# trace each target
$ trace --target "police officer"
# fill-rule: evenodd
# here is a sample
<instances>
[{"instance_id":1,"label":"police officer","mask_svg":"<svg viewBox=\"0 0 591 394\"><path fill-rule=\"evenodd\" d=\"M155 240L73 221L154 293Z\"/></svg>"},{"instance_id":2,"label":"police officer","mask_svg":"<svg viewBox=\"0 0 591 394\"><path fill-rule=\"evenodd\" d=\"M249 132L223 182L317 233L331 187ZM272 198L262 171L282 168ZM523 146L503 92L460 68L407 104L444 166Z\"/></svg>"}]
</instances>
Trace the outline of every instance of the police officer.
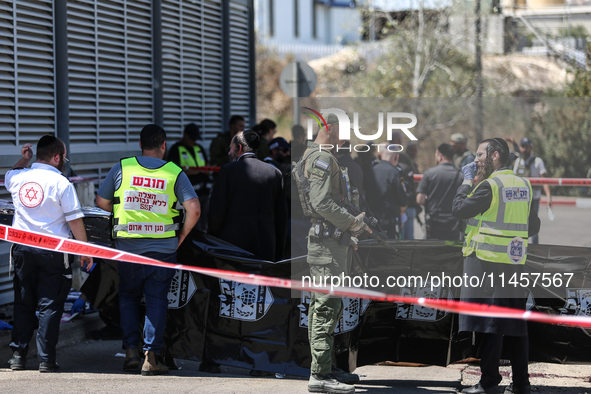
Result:
<instances>
[{"instance_id":1,"label":"police officer","mask_svg":"<svg viewBox=\"0 0 591 394\"><path fill-rule=\"evenodd\" d=\"M315 141L308 143L305 153L294 169L294 175L305 215L311 218L312 224L308 234L308 260L311 276L318 278L346 275L347 252L351 236L355 237L369 230L363 221L363 213L355 217L342 208L339 204L346 200L353 205L358 206L358 192L349 182L346 169L340 167L331 149L346 142L339 139L339 128L337 116L331 114L326 117L327 126L321 128ZM339 369L334 365L332 357L334 338L334 331L343 309L342 298L312 292L308 317L309 340L312 354L311 373L308 388L309 392L332 393L352 393L356 390L352 384L359 381L358 375L347 373Z\"/></svg>"},{"instance_id":2,"label":"police officer","mask_svg":"<svg viewBox=\"0 0 591 394\"><path fill-rule=\"evenodd\" d=\"M56 345L58 341L60 320L64 309L64 303L71 287L72 272L68 255L17 244L12 247L12 256L15 268L14 287L14 327L10 346L13 351L11 362L11 370L24 370L30 341L37 323L36 311L39 310L37 337L37 348L40 372L55 372L59 367L56 361ZM26 168L31 160L33 155L30 144L25 144L21 150L22 158L5 176L5 184L12 197L15 208L13 222L15 228L69 238L71 232L77 240L87 242L87 237L82 219L84 216L74 187L65 176L61 174L66 159L66 149L64 143L54 136L47 135L38 140L36 161L31 168ZM82 256L82 265L92 264L92 257Z\"/></svg>"},{"instance_id":3,"label":"police officer","mask_svg":"<svg viewBox=\"0 0 591 394\"><path fill-rule=\"evenodd\" d=\"M111 169L97 194L96 205L114 214L113 235L116 248L171 263L176 263L176 250L199 220L200 210L199 200L187 177L177 165L163 160L166 153L166 133L159 125L149 124L142 129L140 136L142 156L123 159ZM123 344L126 349L126 357L122 368L127 371L136 371L141 362L139 352L140 300L145 295L146 313L144 328L144 348L145 360L140 373L145 376L158 375L168 373L168 368L160 363L156 358L162 350L168 303L167 297L175 271L171 269L123 262L119 262L118 269L120 278L119 293L121 324L124 334ZM185 209L185 220L182 224L180 213L176 206L177 200Z\"/></svg>"},{"instance_id":4,"label":"police officer","mask_svg":"<svg viewBox=\"0 0 591 394\"><path fill-rule=\"evenodd\" d=\"M538 233L541 223L532 205L532 187L526 179L514 175L511 169L504 167L509 155L509 147L502 138L486 139L478 147L475 162L463 167L464 180L454 199L453 214L459 219L467 219L467 225L463 249L464 261L464 273L470 276L476 275L496 278L497 282L488 282L477 288L463 286L461 299L470 301L525 310L526 302L525 292L520 288L512 287L505 283L505 287L499 286L500 274L508 278L523 271L526 258L528 237ZM499 363L503 342L508 342L513 376L513 383L504 393L531 393L528 370L528 339L526 322L521 320L480 317L459 315L459 331L472 331L482 333L481 378L478 384L462 391L467 394L498 393L498 385L502 379L499 373ZM473 186L475 174L479 183Z\"/></svg>"},{"instance_id":5,"label":"police officer","mask_svg":"<svg viewBox=\"0 0 591 394\"><path fill-rule=\"evenodd\" d=\"M195 123L190 123L184 128L183 138L169 149L167 160L177 164L186 173L198 196L201 208L201 215L196 227L199 230L206 231L207 227L207 215L210 190L207 186L211 180L208 172L194 169L189 169L186 167L202 167L207 165L208 161L207 155L204 148L197 142L202 139L200 129Z\"/></svg>"}]
</instances>

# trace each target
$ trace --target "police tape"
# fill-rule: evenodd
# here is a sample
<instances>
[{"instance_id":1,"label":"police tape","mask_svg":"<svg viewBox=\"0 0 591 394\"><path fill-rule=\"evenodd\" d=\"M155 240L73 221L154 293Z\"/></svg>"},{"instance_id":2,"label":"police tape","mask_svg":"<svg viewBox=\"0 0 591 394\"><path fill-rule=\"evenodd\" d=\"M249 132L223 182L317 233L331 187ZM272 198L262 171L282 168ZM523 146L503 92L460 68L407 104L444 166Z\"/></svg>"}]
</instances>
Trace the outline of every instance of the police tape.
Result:
<instances>
[{"instance_id":1,"label":"police tape","mask_svg":"<svg viewBox=\"0 0 591 394\"><path fill-rule=\"evenodd\" d=\"M218 278L252 285L276 287L297 290L323 293L335 296L341 296L366 299L376 301L394 302L402 304L414 304L429 308L475 316L495 318L511 318L542 323L591 328L591 317L583 316L573 316L551 315L539 312L518 310L510 308L472 303L461 301L436 299L417 297L397 296L366 289L343 287L318 287L306 286L300 281L216 269L191 266L164 262L147 257L81 241L25 230L18 229L5 225L0 225L0 239L8 242L52 251L89 256L93 257L188 271L194 272Z\"/></svg>"},{"instance_id":2,"label":"police tape","mask_svg":"<svg viewBox=\"0 0 591 394\"><path fill-rule=\"evenodd\" d=\"M591 186L591 178L554 178L532 177L524 178L529 180L532 185L544 185L567 186ZM414 182L420 182L423 177L423 174L414 174L413 178Z\"/></svg>"}]
</instances>

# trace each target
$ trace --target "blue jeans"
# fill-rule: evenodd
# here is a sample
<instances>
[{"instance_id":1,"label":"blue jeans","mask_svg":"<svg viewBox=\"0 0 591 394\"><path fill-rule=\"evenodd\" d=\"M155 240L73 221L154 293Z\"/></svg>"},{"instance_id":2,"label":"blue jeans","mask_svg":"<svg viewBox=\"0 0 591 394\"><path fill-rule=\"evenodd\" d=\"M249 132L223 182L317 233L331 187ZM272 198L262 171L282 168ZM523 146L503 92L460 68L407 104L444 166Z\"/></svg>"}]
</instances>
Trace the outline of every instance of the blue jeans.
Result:
<instances>
[{"instance_id":1,"label":"blue jeans","mask_svg":"<svg viewBox=\"0 0 591 394\"><path fill-rule=\"evenodd\" d=\"M163 337L167 318L168 300L168 294L175 270L171 269L131 263L119 262L118 267L120 279L119 290L119 296L121 325L124 334L123 345L126 349L139 347L140 343L139 331L140 323L140 305L141 299L145 294L146 312L143 334L144 338L144 351L152 351L159 356L163 346ZM141 255L166 262L176 263L176 252L172 254L166 254L155 252L146 252Z\"/></svg>"},{"instance_id":2,"label":"blue jeans","mask_svg":"<svg viewBox=\"0 0 591 394\"><path fill-rule=\"evenodd\" d=\"M414 222L417 215L417 210L413 207L414 208L408 207L405 212L407 216L407 220L404 224L402 230L402 239L414 240Z\"/></svg>"},{"instance_id":3,"label":"blue jeans","mask_svg":"<svg viewBox=\"0 0 591 394\"><path fill-rule=\"evenodd\" d=\"M535 212L539 214L540 199L536 200L534 199L532 203L532 208ZM538 244L539 242L539 238L538 234L537 234L533 236L532 235L530 244Z\"/></svg>"}]
</instances>

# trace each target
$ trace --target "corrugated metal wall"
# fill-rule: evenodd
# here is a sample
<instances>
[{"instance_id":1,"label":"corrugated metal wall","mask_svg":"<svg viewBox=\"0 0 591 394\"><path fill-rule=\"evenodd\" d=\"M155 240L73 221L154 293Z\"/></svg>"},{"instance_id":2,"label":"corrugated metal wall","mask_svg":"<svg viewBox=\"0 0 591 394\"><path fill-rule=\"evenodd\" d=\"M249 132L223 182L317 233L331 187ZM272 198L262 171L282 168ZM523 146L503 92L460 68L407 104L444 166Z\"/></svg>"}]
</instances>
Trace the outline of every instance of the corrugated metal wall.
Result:
<instances>
[{"instance_id":1,"label":"corrugated metal wall","mask_svg":"<svg viewBox=\"0 0 591 394\"><path fill-rule=\"evenodd\" d=\"M139 132L144 125L156 121L158 110L163 113L163 126L167 132L170 145L180 139L184 125L193 122L201 126L205 139L211 139L227 128L227 117L237 113L254 122L254 63L253 9L252 0L161 0L162 34L162 78L159 82L155 73L154 44L154 5L152 0L68 0L66 17L55 16L54 2L50 0L0 0L0 177L17 161L23 143L35 143L44 134L56 134L56 100L55 45L67 45L68 65L69 125L71 168L80 176L103 177L119 158L139 152ZM11 286L7 278L8 250L5 244L0 244L0 304L12 301ZM55 23L67 23L67 43L55 43ZM156 108L155 87L160 82L162 89L162 109ZM11 199L5 189L0 187L0 199ZM229 51L228 65L224 63L224 51ZM224 20L230 22L224 29Z\"/></svg>"}]
</instances>

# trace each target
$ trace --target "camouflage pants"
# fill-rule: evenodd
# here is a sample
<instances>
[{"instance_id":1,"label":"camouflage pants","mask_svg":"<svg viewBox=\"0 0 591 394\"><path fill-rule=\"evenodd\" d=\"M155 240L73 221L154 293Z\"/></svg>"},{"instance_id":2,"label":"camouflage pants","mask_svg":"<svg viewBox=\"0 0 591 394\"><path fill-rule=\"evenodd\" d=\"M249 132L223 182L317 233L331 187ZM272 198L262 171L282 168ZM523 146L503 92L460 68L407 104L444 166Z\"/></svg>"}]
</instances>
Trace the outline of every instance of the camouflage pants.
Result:
<instances>
[{"instance_id":1,"label":"camouflage pants","mask_svg":"<svg viewBox=\"0 0 591 394\"><path fill-rule=\"evenodd\" d=\"M308 317L308 333L312 356L311 373L324 375L329 374L334 363L333 356L334 331L343 310L342 298L312 292ZM324 239L318 243L308 242L308 260L311 277L318 283L325 277L338 276L346 273L347 255L347 247L340 246L338 241L331 239ZM330 278L327 283L330 287Z\"/></svg>"}]
</instances>

